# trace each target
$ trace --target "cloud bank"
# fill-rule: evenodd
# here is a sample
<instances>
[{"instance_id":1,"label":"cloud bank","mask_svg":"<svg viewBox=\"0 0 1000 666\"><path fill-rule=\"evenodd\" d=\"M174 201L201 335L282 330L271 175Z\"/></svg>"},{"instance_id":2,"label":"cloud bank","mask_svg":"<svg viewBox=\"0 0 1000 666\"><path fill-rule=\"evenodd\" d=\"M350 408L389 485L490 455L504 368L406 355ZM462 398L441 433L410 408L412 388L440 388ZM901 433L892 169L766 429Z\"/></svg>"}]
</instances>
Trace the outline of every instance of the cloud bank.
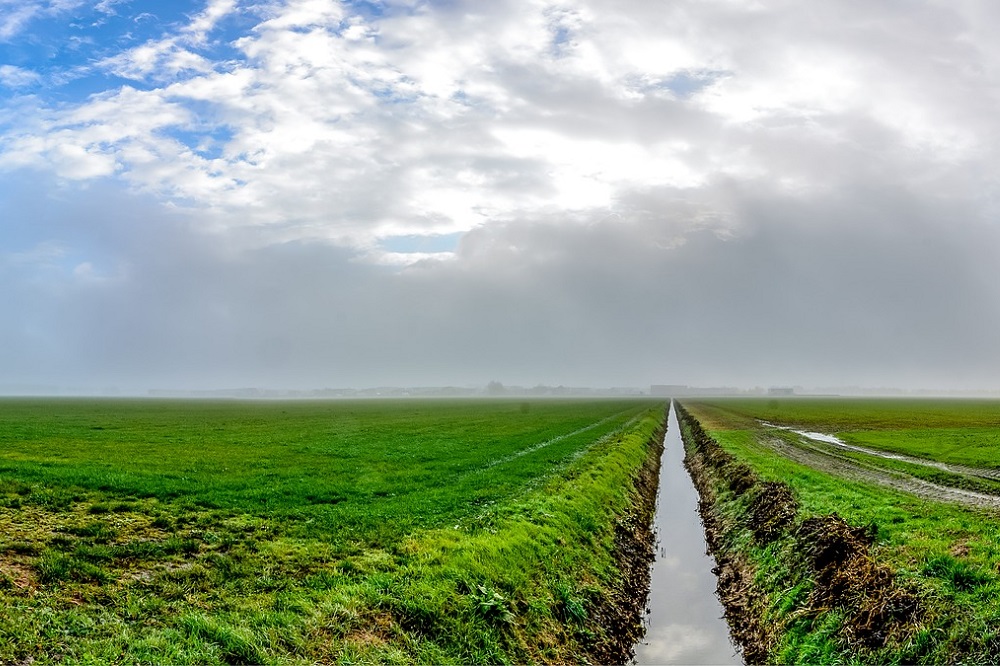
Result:
<instances>
[{"instance_id":1,"label":"cloud bank","mask_svg":"<svg viewBox=\"0 0 1000 666\"><path fill-rule=\"evenodd\" d=\"M0 305L9 315L0 326L0 368L9 383L201 387L243 385L290 387L507 382L529 384L834 384L999 388L1000 358L992 339L1000 319L997 207L997 107L1000 11L987 2L919 2L903 7L846 1L808 7L780 1L644 2L569 1L356 3L315 0L258 3L212 0L171 16L152 16L141 3L19 2L0 25L0 201ZM41 61L24 46L70 16L78 27L57 56Z\"/></svg>"}]
</instances>

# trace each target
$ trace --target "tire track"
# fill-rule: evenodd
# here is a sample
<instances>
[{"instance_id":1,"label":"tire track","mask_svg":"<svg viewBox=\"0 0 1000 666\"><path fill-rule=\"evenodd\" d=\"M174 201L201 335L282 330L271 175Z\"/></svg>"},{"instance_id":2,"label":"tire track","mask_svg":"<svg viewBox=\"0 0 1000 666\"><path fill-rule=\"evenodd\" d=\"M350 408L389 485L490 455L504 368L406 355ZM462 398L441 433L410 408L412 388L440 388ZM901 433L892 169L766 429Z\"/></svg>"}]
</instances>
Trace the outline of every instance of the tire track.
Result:
<instances>
[{"instance_id":1,"label":"tire track","mask_svg":"<svg viewBox=\"0 0 1000 666\"><path fill-rule=\"evenodd\" d=\"M806 466L852 480L875 484L911 494L921 498L935 501L960 504L976 508L1000 510L1000 496L986 494L933 483L896 470L889 470L872 463L863 463L849 458L842 454L809 442L803 435L798 433L801 439L798 444L792 444L780 437L767 437L762 442L781 455Z\"/></svg>"},{"instance_id":2,"label":"tire track","mask_svg":"<svg viewBox=\"0 0 1000 666\"><path fill-rule=\"evenodd\" d=\"M772 428L789 431L811 440L876 457L909 463L948 472L954 474L969 476L992 480L1000 480L1000 470L962 465L940 462L903 454L883 451L845 442L838 437L823 433L800 430L763 421L758 421L763 425Z\"/></svg>"},{"instance_id":3,"label":"tire track","mask_svg":"<svg viewBox=\"0 0 1000 666\"><path fill-rule=\"evenodd\" d=\"M633 409L626 409L570 432L564 433L544 441L491 461L480 467L470 470L466 473L484 472L499 465L507 463L540 450L558 442L585 432L592 430L635 410ZM639 414L623 424L619 429L625 429L639 419Z\"/></svg>"}]
</instances>

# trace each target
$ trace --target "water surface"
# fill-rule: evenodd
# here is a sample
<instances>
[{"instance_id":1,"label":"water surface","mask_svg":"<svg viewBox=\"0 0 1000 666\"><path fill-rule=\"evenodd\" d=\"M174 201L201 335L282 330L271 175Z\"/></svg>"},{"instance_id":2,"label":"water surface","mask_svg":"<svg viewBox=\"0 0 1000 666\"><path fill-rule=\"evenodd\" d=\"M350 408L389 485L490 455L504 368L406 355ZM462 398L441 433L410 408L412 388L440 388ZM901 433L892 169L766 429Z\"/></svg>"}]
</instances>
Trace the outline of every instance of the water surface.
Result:
<instances>
[{"instance_id":1,"label":"water surface","mask_svg":"<svg viewBox=\"0 0 1000 666\"><path fill-rule=\"evenodd\" d=\"M728 625L723 618L723 609L715 593L717 577L711 572L716 563L707 553L703 527L697 510L698 496L683 463L683 449L675 412L671 409L661 464L660 481L655 521L658 542L655 562L652 567L646 636L635 647L634 664L741 664L742 660L730 640Z\"/></svg>"}]
</instances>

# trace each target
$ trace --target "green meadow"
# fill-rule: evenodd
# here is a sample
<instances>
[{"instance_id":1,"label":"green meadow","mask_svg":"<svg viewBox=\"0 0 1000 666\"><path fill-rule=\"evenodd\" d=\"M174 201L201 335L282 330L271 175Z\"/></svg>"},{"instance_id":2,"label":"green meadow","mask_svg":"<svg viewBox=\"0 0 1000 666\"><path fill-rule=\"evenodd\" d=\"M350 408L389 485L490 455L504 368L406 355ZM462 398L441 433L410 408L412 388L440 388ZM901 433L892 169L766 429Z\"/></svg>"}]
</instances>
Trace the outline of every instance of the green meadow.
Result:
<instances>
[{"instance_id":1,"label":"green meadow","mask_svg":"<svg viewBox=\"0 0 1000 666\"><path fill-rule=\"evenodd\" d=\"M0 402L0 662L315 663L393 662L496 663L585 659L608 640L598 611L623 577L615 561L615 528L632 503L632 485L664 416L662 403L635 401L218 401L5 399Z\"/></svg>"},{"instance_id":2,"label":"green meadow","mask_svg":"<svg viewBox=\"0 0 1000 666\"><path fill-rule=\"evenodd\" d=\"M994 506L948 501L946 490L973 488L982 494L1000 494L994 481L858 452L830 450L843 464L824 465L825 456L792 457L789 453L808 445L797 435L765 424L836 435L848 443L925 460L981 468L986 474L1000 467L1000 402L971 400L797 399L684 400L684 405L723 449L749 468L765 483L743 495L724 478L714 478L715 507L723 528L723 551L752 570L757 613L766 628L758 632L771 661L786 663L995 663L1000 657L1000 515ZM865 557L845 560L839 571L818 569L809 558L839 542L837 535L815 533L815 525L842 525L834 515L851 527L842 527L855 544L865 544ZM772 517L763 511L768 483L782 484L792 492L791 514ZM920 496L929 481L944 489L941 501ZM781 524L764 538L759 522L781 518Z\"/></svg>"}]
</instances>

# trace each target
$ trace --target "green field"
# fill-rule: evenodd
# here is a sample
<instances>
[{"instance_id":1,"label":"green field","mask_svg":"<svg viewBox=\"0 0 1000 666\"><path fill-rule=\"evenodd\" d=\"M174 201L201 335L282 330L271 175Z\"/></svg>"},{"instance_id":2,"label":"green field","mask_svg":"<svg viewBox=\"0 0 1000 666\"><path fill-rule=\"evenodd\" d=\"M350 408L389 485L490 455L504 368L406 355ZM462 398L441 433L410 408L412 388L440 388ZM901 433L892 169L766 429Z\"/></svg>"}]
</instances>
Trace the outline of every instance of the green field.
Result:
<instances>
[{"instance_id":1,"label":"green field","mask_svg":"<svg viewBox=\"0 0 1000 666\"><path fill-rule=\"evenodd\" d=\"M646 458L649 440L663 420L663 403L631 401L431 401L228 402L5 399L0 410L0 662L92 661L198 663L375 662L511 662L585 659L606 637L596 613L622 577L614 559L615 527L632 502L631 484Z\"/></svg>"},{"instance_id":2,"label":"green field","mask_svg":"<svg viewBox=\"0 0 1000 666\"><path fill-rule=\"evenodd\" d=\"M920 399L839 399L795 398L762 400L728 400L717 403L730 414L837 435L845 441L893 452L918 456L943 462L1000 469L1000 400Z\"/></svg>"},{"instance_id":3,"label":"green field","mask_svg":"<svg viewBox=\"0 0 1000 666\"><path fill-rule=\"evenodd\" d=\"M684 400L684 404L718 444L738 461L718 469L738 470L745 463L761 481L747 492L716 475L712 482L727 555L750 565L759 602L756 610L768 628L761 632L770 661L826 663L995 663L1000 657L1000 512L997 508L1000 488L991 476L1000 465L1000 401L797 399ZM808 558L834 541L810 534L818 518L835 514L847 522L842 531L866 546L864 555L843 565L841 588L830 593L830 571L821 571ZM759 526L774 517L763 510L769 495L780 496L768 482L780 484L791 490L792 510L771 533ZM837 435L844 442L872 450L842 450L773 426ZM905 460L885 459L879 451L911 456ZM945 469L925 463L948 463ZM884 629L872 629L876 618Z\"/></svg>"}]
</instances>

